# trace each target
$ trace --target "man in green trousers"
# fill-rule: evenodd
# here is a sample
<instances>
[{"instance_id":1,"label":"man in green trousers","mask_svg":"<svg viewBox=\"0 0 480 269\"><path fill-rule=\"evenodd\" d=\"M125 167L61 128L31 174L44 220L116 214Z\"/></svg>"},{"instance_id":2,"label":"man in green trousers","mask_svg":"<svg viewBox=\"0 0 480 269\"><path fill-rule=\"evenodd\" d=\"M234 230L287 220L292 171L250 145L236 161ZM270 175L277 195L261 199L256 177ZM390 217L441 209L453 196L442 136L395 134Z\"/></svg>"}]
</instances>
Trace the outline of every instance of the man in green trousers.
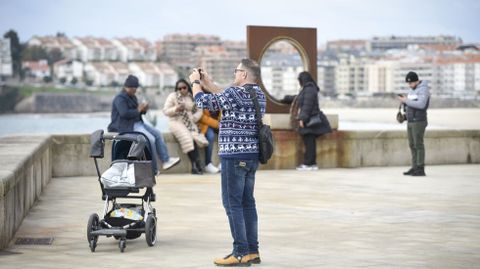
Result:
<instances>
[{"instance_id":1,"label":"man in green trousers","mask_svg":"<svg viewBox=\"0 0 480 269\"><path fill-rule=\"evenodd\" d=\"M408 139L412 157L412 167L407 171L403 173L404 175L419 176L425 176L425 155L424 138L425 130L428 124L427 119L427 110L429 105L430 95L427 81L420 81L417 74L414 72L409 72L406 77L406 81L410 89L407 96L399 96L399 100L405 104L406 110Z\"/></svg>"}]
</instances>

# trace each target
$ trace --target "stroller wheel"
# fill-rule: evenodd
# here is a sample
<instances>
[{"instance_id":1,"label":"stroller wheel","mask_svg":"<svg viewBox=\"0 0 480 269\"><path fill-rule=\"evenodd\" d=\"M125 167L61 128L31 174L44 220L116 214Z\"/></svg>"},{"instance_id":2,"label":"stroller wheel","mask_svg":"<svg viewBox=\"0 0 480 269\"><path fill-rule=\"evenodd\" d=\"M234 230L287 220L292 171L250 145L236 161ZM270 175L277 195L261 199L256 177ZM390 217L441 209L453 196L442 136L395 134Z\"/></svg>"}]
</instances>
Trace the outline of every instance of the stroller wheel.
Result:
<instances>
[{"instance_id":1,"label":"stroller wheel","mask_svg":"<svg viewBox=\"0 0 480 269\"><path fill-rule=\"evenodd\" d=\"M125 239L121 239L119 242L119 247L121 252L123 253L126 247L126 241Z\"/></svg>"},{"instance_id":2,"label":"stroller wheel","mask_svg":"<svg viewBox=\"0 0 480 269\"><path fill-rule=\"evenodd\" d=\"M146 241L149 246L154 246L156 242L156 218L153 214L149 214L146 221L145 228L145 233Z\"/></svg>"},{"instance_id":3,"label":"stroller wheel","mask_svg":"<svg viewBox=\"0 0 480 269\"><path fill-rule=\"evenodd\" d=\"M99 228L99 219L98 215L94 213L95 214L90 215L87 225L87 241L89 242L89 246L92 252L94 252L97 244L98 239L98 235L92 235L91 233Z\"/></svg>"},{"instance_id":4,"label":"stroller wheel","mask_svg":"<svg viewBox=\"0 0 480 269\"><path fill-rule=\"evenodd\" d=\"M91 240L89 244L90 246L91 252L95 252L95 249L97 245L96 240Z\"/></svg>"}]
</instances>

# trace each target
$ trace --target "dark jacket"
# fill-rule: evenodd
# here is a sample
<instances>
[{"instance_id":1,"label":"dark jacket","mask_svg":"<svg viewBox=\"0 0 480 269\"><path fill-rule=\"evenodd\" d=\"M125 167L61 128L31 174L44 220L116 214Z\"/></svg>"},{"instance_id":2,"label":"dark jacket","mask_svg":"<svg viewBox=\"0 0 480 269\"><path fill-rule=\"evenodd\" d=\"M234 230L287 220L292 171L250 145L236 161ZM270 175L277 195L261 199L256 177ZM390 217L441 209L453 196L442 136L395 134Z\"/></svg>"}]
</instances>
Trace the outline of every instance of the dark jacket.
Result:
<instances>
[{"instance_id":1,"label":"dark jacket","mask_svg":"<svg viewBox=\"0 0 480 269\"><path fill-rule=\"evenodd\" d=\"M430 94L427 81L421 81L419 85L414 89L410 89L408 93L406 104L406 115L408 122L414 122L427 121L427 111L429 104Z\"/></svg>"},{"instance_id":2,"label":"dark jacket","mask_svg":"<svg viewBox=\"0 0 480 269\"><path fill-rule=\"evenodd\" d=\"M319 101L318 96L319 90L317 86L313 83L307 83L303 88L299 94L297 98L296 102L298 102L299 113L297 119L303 121L305 128L299 128L299 132L301 135L312 134L319 135L331 132L331 128L329 123L327 119L319 107ZM306 127L311 117L319 113L322 120L322 124L318 126L312 127Z\"/></svg>"},{"instance_id":3,"label":"dark jacket","mask_svg":"<svg viewBox=\"0 0 480 269\"><path fill-rule=\"evenodd\" d=\"M135 122L141 121L141 114L138 110L138 102L135 96L131 97L123 90L118 94L117 94L113 100L112 106L111 117L111 122L108 127L108 132L128 132L133 131L133 127Z\"/></svg>"}]
</instances>

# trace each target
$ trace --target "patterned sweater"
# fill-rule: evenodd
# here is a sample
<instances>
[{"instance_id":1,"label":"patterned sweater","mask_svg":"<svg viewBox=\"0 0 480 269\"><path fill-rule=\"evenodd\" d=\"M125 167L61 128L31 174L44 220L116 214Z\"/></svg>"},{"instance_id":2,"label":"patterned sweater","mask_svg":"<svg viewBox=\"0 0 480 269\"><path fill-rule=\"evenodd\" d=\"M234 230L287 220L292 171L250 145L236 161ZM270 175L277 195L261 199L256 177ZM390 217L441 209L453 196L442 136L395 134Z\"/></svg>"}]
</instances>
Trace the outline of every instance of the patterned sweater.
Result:
<instances>
[{"instance_id":1,"label":"patterned sweater","mask_svg":"<svg viewBox=\"0 0 480 269\"><path fill-rule=\"evenodd\" d=\"M210 111L222 111L222 117L220 122L218 143L219 145L219 156L226 158L244 158L253 159L258 158L258 137L257 118L253 101L247 88L252 88L256 90L262 117L263 117L266 107L266 101L265 96L258 85L254 84L248 84L241 87L229 87L220 93L210 94L199 93L195 96L196 104L198 108L208 109Z\"/></svg>"}]
</instances>

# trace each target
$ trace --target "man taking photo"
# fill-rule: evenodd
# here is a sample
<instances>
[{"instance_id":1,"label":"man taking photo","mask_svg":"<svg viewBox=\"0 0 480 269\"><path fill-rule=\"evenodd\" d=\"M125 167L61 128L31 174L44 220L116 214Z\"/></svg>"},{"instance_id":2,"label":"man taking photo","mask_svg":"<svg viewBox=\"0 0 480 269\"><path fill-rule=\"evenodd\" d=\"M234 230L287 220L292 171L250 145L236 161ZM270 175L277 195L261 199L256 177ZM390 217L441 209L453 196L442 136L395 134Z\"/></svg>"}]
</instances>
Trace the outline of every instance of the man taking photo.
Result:
<instances>
[{"instance_id":1,"label":"man taking photo","mask_svg":"<svg viewBox=\"0 0 480 269\"><path fill-rule=\"evenodd\" d=\"M222 202L227 215L233 240L233 250L227 256L213 260L215 265L222 266L248 266L252 263L260 263L258 248L258 219L254 194L255 175L259 164L259 150L257 120L252 93L256 93L260 108L261 115L265 114L266 99L257 82L260 77L260 66L251 59L243 59L234 71L234 81L232 86L222 90L216 86L206 72L195 69L189 77L198 109L207 109L212 112L221 111L222 117L219 126L218 144L222 170L221 172ZM208 91L213 94L203 94L202 86Z\"/></svg>"}]
</instances>

